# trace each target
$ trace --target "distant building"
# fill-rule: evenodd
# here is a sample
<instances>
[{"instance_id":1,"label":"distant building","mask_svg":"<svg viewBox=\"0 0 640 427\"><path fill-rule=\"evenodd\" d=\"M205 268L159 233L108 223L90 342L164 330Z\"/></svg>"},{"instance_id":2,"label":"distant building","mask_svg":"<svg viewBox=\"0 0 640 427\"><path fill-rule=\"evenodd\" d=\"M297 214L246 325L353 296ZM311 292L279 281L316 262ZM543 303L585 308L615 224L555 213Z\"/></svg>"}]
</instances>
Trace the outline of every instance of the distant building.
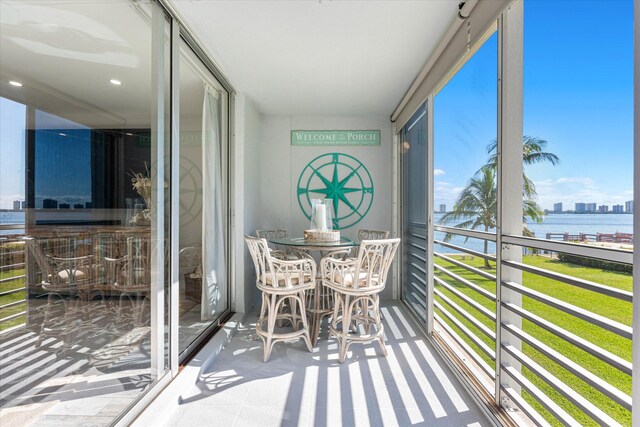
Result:
<instances>
[{"instance_id":1,"label":"distant building","mask_svg":"<svg viewBox=\"0 0 640 427\"><path fill-rule=\"evenodd\" d=\"M575 213L585 213L586 211L586 204L584 203L575 203Z\"/></svg>"},{"instance_id":2,"label":"distant building","mask_svg":"<svg viewBox=\"0 0 640 427\"><path fill-rule=\"evenodd\" d=\"M595 213L597 210L597 204L595 203L590 203L586 204L586 212L591 213Z\"/></svg>"},{"instance_id":3,"label":"distant building","mask_svg":"<svg viewBox=\"0 0 640 427\"><path fill-rule=\"evenodd\" d=\"M441 213L445 213L446 211L446 204L440 204L439 207L439 212Z\"/></svg>"},{"instance_id":4,"label":"distant building","mask_svg":"<svg viewBox=\"0 0 640 427\"><path fill-rule=\"evenodd\" d=\"M618 214L624 213L624 206L622 205L613 205L612 208L612 212Z\"/></svg>"},{"instance_id":5,"label":"distant building","mask_svg":"<svg viewBox=\"0 0 640 427\"><path fill-rule=\"evenodd\" d=\"M598 213L607 213L609 210L609 206L607 205L600 205L598 208Z\"/></svg>"},{"instance_id":6,"label":"distant building","mask_svg":"<svg viewBox=\"0 0 640 427\"><path fill-rule=\"evenodd\" d=\"M85 208L87 209L91 209L92 207L92 202L85 202Z\"/></svg>"},{"instance_id":7,"label":"distant building","mask_svg":"<svg viewBox=\"0 0 640 427\"><path fill-rule=\"evenodd\" d=\"M633 205L633 200L625 202L625 212L628 213L632 213L634 212Z\"/></svg>"},{"instance_id":8,"label":"distant building","mask_svg":"<svg viewBox=\"0 0 640 427\"><path fill-rule=\"evenodd\" d=\"M43 209L56 209L58 208L58 204L57 200L51 199L43 199Z\"/></svg>"},{"instance_id":9,"label":"distant building","mask_svg":"<svg viewBox=\"0 0 640 427\"><path fill-rule=\"evenodd\" d=\"M21 207L23 210L26 209L27 205L26 207L26 201L21 201Z\"/></svg>"},{"instance_id":10,"label":"distant building","mask_svg":"<svg viewBox=\"0 0 640 427\"><path fill-rule=\"evenodd\" d=\"M556 213L562 213L563 211L563 205L560 201L559 203L555 203L554 206L553 212Z\"/></svg>"},{"instance_id":11,"label":"distant building","mask_svg":"<svg viewBox=\"0 0 640 427\"><path fill-rule=\"evenodd\" d=\"M84 208L84 204L80 203L76 203L78 204L74 204L74 209L82 209Z\"/></svg>"},{"instance_id":12,"label":"distant building","mask_svg":"<svg viewBox=\"0 0 640 427\"><path fill-rule=\"evenodd\" d=\"M66 203L60 203L59 205L59 209L70 209L70 204Z\"/></svg>"},{"instance_id":13,"label":"distant building","mask_svg":"<svg viewBox=\"0 0 640 427\"><path fill-rule=\"evenodd\" d=\"M20 210L20 201L13 201L13 210L16 211Z\"/></svg>"}]
</instances>

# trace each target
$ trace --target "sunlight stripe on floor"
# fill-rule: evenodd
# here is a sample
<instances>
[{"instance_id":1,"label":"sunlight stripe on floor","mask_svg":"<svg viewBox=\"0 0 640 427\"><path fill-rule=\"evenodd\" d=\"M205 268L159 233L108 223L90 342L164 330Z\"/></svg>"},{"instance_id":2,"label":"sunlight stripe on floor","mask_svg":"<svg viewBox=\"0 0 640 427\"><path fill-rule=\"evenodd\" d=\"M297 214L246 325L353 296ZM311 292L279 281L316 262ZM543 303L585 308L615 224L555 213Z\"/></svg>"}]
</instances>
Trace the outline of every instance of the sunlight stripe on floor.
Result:
<instances>
[{"instance_id":1,"label":"sunlight stripe on floor","mask_svg":"<svg viewBox=\"0 0 640 427\"><path fill-rule=\"evenodd\" d=\"M404 408L411 409L420 409L415 399L414 394L406 379L405 375L393 350L393 348L388 348L388 355L385 359L389 365L389 367L403 403ZM425 421L420 412L408 411L409 418L412 424L420 423Z\"/></svg>"},{"instance_id":2,"label":"sunlight stripe on floor","mask_svg":"<svg viewBox=\"0 0 640 427\"><path fill-rule=\"evenodd\" d=\"M4 363L6 357L12 356L17 353L19 348L23 348L24 349L19 351L23 351L26 349L34 349L35 344L37 336L33 336L27 340L16 345L9 347L2 351L0 351L0 358L2 358ZM52 339L54 338L49 338Z\"/></svg>"},{"instance_id":3,"label":"sunlight stripe on floor","mask_svg":"<svg viewBox=\"0 0 640 427\"><path fill-rule=\"evenodd\" d=\"M385 420L385 427L390 426L398 426L398 423L394 408L383 377L378 359L374 348L370 347L365 349L365 353L370 358L368 361L368 367L371 374L371 378L377 402L371 404L376 407L376 403L381 414L382 419Z\"/></svg>"},{"instance_id":4,"label":"sunlight stripe on floor","mask_svg":"<svg viewBox=\"0 0 640 427\"><path fill-rule=\"evenodd\" d=\"M28 364L27 366L21 367L14 372L14 373L10 375L6 376L7 369L2 369L2 381L3 385L8 384L17 379L31 374L35 370L39 368L40 366L45 365L53 360L55 360L58 358L53 354L49 353L49 354L39 351L32 355L21 360L21 365ZM42 359L34 363L29 364L32 360L38 357L42 357L43 356L47 356ZM16 366L11 366L12 370Z\"/></svg>"},{"instance_id":5,"label":"sunlight stripe on floor","mask_svg":"<svg viewBox=\"0 0 640 427\"><path fill-rule=\"evenodd\" d=\"M434 414L435 418L439 418L447 416L447 414L431 385L418 362L407 343L400 343L400 347L414 376L415 376L418 383L426 400L429 404Z\"/></svg>"},{"instance_id":6,"label":"sunlight stripe on floor","mask_svg":"<svg viewBox=\"0 0 640 427\"><path fill-rule=\"evenodd\" d=\"M410 337L416 337L416 334L413 329L410 325L405 317L401 312L398 306L394 306L392 307L395 313L407 331Z\"/></svg>"},{"instance_id":7,"label":"sunlight stripe on floor","mask_svg":"<svg viewBox=\"0 0 640 427\"><path fill-rule=\"evenodd\" d=\"M43 347L36 349L31 345L27 348L19 352L1 357L2 363L2 370L5 372L16 369L18 367L22 366L29 357L29 353L32 353L37 356L42 355L51 354L50 349L55 349L60 347L64 344L60 341L56 342L53 338L43 341ZM55 342L54 344L48 345L49 342Z\"/></svg>"},{"instance_id":8,"label":"sunlight stripe on floor","mask_svg":"<svg viewBox=\"0 0 640 427\"><path fill-rule=\"evenodd\" d=\"M23 388L27 388L31 384L37 384L31 387L37 387L42 385L37 382L41 379L39 378L45 377L67 363L69 363L69 360L65 360L63 359L56 362L37 372L12 386L7 389L0 392L0 399L4 399L11 395L14 392Z\"/></svg>"},{"instance_id":9,"label":"sunlight stripe on floor","mask_svg":"<svg viewBox=\"0 0 640 427\"><path fill-rule=\"evenodd\" d=\"M460 395L433 355L422 340L418 340L416 343L421 353L425 359L429 367L430 367L445 390L451 401L458 412L464 412L469 410L469 408L465 403Z\"/></svg>"},{"instance_id":10,"label":"sunlight stripe on floor","mask_svg":"<svg viewBox=\"0 0 640 427\"><path fill-rule=\"evenodd\" d=\"M389 311L384 307L381 308L381 309L383 316L383 318L388 327L388 329L392 334L394 338L398 340L404 338L402 334L398 328L397 325L391 316Z\"/></svg>"},{"instance_id":11,"label":"sunlight stripe on floor","mask_svg":"<svg viewBox=\"0 0 640 427\"><path fill-rule=\"evenodd\" d=\"M327 425L331 425L332 421L342 420L342 402L341 397L340 374L340 367L338 366L327 368L327 400L326 398L327 406Z\"/></svg>"},{"instance_id":12,"label":"sunlight stripe on floor","mask_svg":"<svg viewBox=\"0 0 640 427\"><path fill-rule=\"evenodd\" d=\"M0 349L2 349L6 347L12 348L14 343L28 339L32 340L36 338L36 336L34 332L28 332L26 333L21 335L15 338L8 341L4 341L6 340L0 335Z\"/></svg>"},{"instance_id":13,"label":"sunlight stripe on floor","mask_svg":"<svg viewBox=\"0 0 640 427\"><path fill-rule=\"evenodd\" d=\"M308 420L315 420L315 415L317 394L318 366L308 366L305 370L305 375L301 400L301 405L298 424L300 426L307 425Z\"/></svg>"},{"instance_id":14,"label":"sunlight stripe on floor","mask_svg":"<svg viewBox=\"0 0 640 427\"><path fill-rule=\"evenodd\" d=\"M352 400L352 406L354 409L354 422L356 426L365 426L370 425L369 415L367 408L367 399L362 380L359 364L357 363L350 363L348 367Z\"/></svg>"}]
</instances>

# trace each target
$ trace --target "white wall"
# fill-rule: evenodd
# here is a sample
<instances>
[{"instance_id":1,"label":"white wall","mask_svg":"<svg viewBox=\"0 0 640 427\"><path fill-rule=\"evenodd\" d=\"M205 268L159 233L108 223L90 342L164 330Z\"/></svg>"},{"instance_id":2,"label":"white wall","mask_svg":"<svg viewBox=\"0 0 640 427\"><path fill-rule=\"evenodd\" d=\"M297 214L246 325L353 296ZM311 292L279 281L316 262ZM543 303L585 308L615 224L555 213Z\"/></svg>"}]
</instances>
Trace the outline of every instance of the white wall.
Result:
<instances>
[{"instance_id":1,"label":"white wall","mask_svg":"<svg viewBox=\"0 0 640 427\"><path fill-rule=\"evenodd\" d=\"M259 144L258 150L255 154L258 158L257 164L251 164L259 173L246 185L255 191L254 186L259 188L259 203L253 205L253 217L252 228L287 228L291 235L302 235L303 230L309 228L309 222L303 213L297 201L297 185L299 176L306 165L319 155L335 152L349 154L363 163L371 175L374 187L374 195L371 208L366 216L359 222L350 228L340 230L343 236L353 238L357 237L357 230L361 228L392 230L392 124L387 116L263 116L262 130L257 139ZM290 139L291 130L381 130L381 145L365 147L292 147ZM382 299L390 299L392 294L390 277L386 288L382 295ZM251 199L247 194L245 203Z\"/></svg>"},{"instance_id":2,"label":"white wall","mask_svg":"<svg viewBox=\"0 0 640 427\"><path fill-rule=\"evenodd\" d=\"M253 264L243 239L244 235L254 235L259 223L258 217L260 198L259 192L260 172L260 148L263 123L263 117L251 99L239 93L235 98L235 114L233 151L235 182L233 195L235 208L234 213L235 264L236 296L234 311L239 312L250 312L258 296L255 284L255 277Z\"/></svg>"}]
</instances>

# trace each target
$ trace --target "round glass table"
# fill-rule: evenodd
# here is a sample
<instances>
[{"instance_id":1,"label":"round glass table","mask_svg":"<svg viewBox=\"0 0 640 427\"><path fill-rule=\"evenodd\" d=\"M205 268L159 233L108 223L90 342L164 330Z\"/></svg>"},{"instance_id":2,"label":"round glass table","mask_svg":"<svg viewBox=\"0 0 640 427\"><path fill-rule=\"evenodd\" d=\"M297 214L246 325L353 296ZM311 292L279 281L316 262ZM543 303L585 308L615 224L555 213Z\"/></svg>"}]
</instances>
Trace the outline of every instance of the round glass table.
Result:
<instances>
[{"instance_id":1,"label":"round glass table","mask_svg":"<svg viewBox=\"0 0 640 427\"><path fill-rule=\"evenodd\" d=\"M333 291L323 286L320 276L319 266L318 273L315 289L310 290L307 300L307 311L310 316L310 331L311 343L315 348L317 341L322 321L325 316L332 314L333 309ZM301 237L289 237L285 238L274 238L268 239L269 243L305 252L319 252L321 257L330 252L349 249L359 246L359 242L343 237L338 241L324 242L308 241Z\"/></svg>"},{"instance_id":2,"label":"round glass table","mask_svg":"<svg viewBox=\"0 0 640 427\"><path fill-rule=\"evenodd\" d=\"M315 241L308 241L301 237L289 237L285 238L272 238L267 240L273 244L295 248L295 249L305 251L318 251L325 252L343 249L349 249L353 247L359 246L359 242L343 237L342 237L337 241L319 242Z\"/></svg>"}]
</instances>

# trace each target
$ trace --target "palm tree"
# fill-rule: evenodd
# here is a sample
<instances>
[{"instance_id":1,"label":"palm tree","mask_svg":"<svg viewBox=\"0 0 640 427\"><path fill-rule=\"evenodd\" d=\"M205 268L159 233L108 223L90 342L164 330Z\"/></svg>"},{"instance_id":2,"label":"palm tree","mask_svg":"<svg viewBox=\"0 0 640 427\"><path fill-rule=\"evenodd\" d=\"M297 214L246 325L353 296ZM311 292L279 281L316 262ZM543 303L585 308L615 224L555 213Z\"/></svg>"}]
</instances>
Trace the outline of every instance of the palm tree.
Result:
<instances>
[{"instance_id":1,"label":"palm tree","mask_svg":"<svg viewBox=\"0 0 640 427\"><path fill-rule=\"evenodd\" d=\"M487 147L489 158L486 164L479 169L459 196L453 207L452 211L444 215L439 222L444 224L450 221L464 220L455 227L477 229L483 227L485 232L496 226L497 197L496 188L497 154L497 141L493 140ZM534 185L523 170L523 236L533 236L532 232L526 227L527 219L540 223L545 215L535 201L537 194ZM558 155L543 151L548 141L538 138L525 135L523 139L523 165L529 165L546 162L555 165L559 163ZM454 235L450 233L446 233L444 240L449 242ZM484 254L488 253L488 241L484 240ZM485 258L484 263L485 268L490 268L489 262Z\"/></svg>"},{"instance_id":2,"label":"palm tree","mask_svg":"<svg viewBox=\"0 0 640 427\"><path fill-rule=\"evenodd\" d=\"M543 151L547 145L547 141L540 138L524 135L523 138L523 165L530 165L547 162L553 165L557 165L560 161L557 155L553 153ZM528 199L532 199L537 195L534 183L530 180L523 169L523 196ZM495 169L497 166L497 141L495 138L487 147L487 152L489 156L487 163L484 167L491 167Z\"/></svg>"},{"instance_id":3,"label":"palm tree","mask_svg":"<svg viewBox=\"0 0 640 427\"><path fill-rule=\"evenodd\" d=\"M482 228L486 231L496 226L496 214L497 198L495 176L495 168L488 167L484 167L479 170L459 196L453 207L453 210L447 213L441 218L440 223L446 223L450 221L464 220L455 227L475 229ZM445 234L444 241L450 241L453 236L450 232ZM488 254L488 241L484 240L484 253ZM485 268L490 269L490 264L485 257L484 262Z\"/></svg>"}]
</instances>

